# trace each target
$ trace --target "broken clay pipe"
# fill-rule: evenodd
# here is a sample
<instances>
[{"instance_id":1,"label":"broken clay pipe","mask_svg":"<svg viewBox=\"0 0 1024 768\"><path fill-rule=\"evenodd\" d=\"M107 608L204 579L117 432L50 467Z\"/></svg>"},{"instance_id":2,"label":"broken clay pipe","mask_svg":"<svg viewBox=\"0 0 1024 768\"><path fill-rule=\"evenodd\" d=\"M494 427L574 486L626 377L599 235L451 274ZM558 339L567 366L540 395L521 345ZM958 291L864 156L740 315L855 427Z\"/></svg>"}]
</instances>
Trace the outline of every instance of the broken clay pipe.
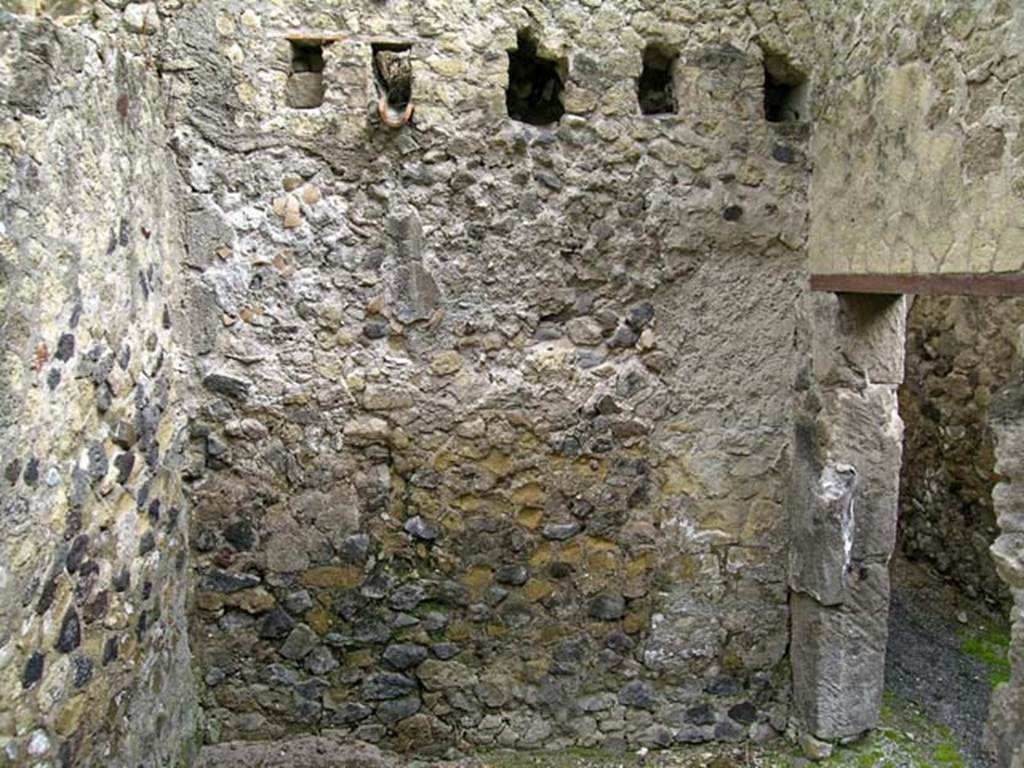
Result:
<instances>
[{"instance_id":1,"label":"broken clay pipe","mask_svg":"<svg viewBox=\"0 0 1024 768\"><path fill-rule=\"evenodd\" d=\"M411 120L415 108L413 103L409 102L401 113L396 117L392 114L386 93L380 97L378 101L378 112L381 122L388 128L396 129L405 125Z\"/></svg>"}]
</instances>

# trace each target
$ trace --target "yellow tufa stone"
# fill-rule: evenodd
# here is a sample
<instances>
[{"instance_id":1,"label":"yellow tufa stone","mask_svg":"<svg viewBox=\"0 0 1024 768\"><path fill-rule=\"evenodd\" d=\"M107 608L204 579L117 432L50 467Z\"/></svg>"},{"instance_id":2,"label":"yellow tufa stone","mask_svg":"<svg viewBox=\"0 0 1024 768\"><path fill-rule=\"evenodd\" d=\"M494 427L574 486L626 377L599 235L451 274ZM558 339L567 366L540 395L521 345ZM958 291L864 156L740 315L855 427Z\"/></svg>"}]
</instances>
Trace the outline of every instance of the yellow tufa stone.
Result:
<instances>
[{"instance_id":1,"label":"yellow tufa stone","mask_svg":"<svg viewBox=\"0 0 1024 768\"><path fill-rule=\"evenodd\" d=\"M513 460L507 455L497 451L493 451L481 462L481 466L493 474L500 477L509 474L513 468Z\"/></svg>"},{"instance_id":2,"label":"yellow tufa stone","mask_svg":"<svg viewBox=\"0 0 1024 768\"><path fill-rule=\"evenodd\" d=\"M647 629L649 621L646 612L629 612L623 620L623 630L628 634L637 634Z\"/></svg>"},{"instance_id":3,"label":"yellow tufa stone","mask_svg":"<svg viewBox=\"0 0 1024 768\"><path fill-rule=\"evenodd\" d=\"M521 510L517 516L517 520L520 526L532 531L539 528L543 519L543 510L536 508L527 508Z\"/></svg>"},{"instance_id":4,"label":"yellow tufa stone","mask_svg":"<svg viewBox=\"0 0 1024 768\"><path fill-rule=\"evenodd\" d=\"M431 369L434 374L440 376L447 376L455 374L462 368L463 362L462 356L457 352L453 350L449 350L440 353L434 357L431 363Z\"/></svg>"},{"instance_id":5,"label":"yellow tufa stone","mask_svg":"<svg viewBox=\"0 0 1024 768\"><path fill-rule=\"evenodd\" d=\"M531 579L525 584L524 591L527 599L533 602L537 602L541 601L555 593L556 589L555 585L550 582L540 579Z\"/></svg>"},{"instance_id":6,"label":"yellow tufa stone","mask_svg":"<svg viewBox=\"0 0 1024 768\"><path fill-rule=\"evenodd\" d=\"M539 483L530 483L513 490L511 497L513 502L521 506L528 507L543 507L546 496L544 489Z\"/></svg>"},{"instance_id":7,"label":"yellow tufa stone","mask_svg":"<svg viewBox=\"0 0 1024 768\"><path fill-rule=\"evenodd\" d=\"M318 635L322 636L328 633L333 627L333 616L331 612L327 610L322 606L318 606L308 611L303 617L307 625Z\"/></svg>"},{"instance_id":8,"label":"yellow tufa stone","mask_svg":"<svg viewBox=\"0 0 1024 768\"><path fill-rule=\"evenodd\" d=\"M365 668L372 667L376 662L376 657L374 653L371 649L360 649L344 655L344 666L348 668Z\"/></svg>"},{"instance_id":9,"label":"yellow tufa stone","mask_svg":"<svg viewBox=\"0 0 1024 768\"><path fill-rule=\"evenodd\" d=\"M223 604L233 606L251 614L265 613L274 607L276 602L273 596L265 589L261 587L255 587L224 596Z\"/></svg>"},{"instance_id":10,"label":"yellow tufa stone","mask_svg":"<svg viewBox=\"0 0 1024 768\"><path fill-rule=\"evenodd\" d=\"M354 587L362 581L362 570L354 566L322 566L305 571L301 577L301 582L306 586L333 589L342 589Z\"/></svg>"},{"instance_id":11,"label":"yellow tufa stone","mask_svg":"<svg viewBox=\"0 0 1024 768\"><path fill-rule=\"evenodd\" d=\"M491 568L487 566L473 566L462 578L462 582L468 589L477 594L481 593L493 582L493 572Z\"/></svg>"}]
</instances>

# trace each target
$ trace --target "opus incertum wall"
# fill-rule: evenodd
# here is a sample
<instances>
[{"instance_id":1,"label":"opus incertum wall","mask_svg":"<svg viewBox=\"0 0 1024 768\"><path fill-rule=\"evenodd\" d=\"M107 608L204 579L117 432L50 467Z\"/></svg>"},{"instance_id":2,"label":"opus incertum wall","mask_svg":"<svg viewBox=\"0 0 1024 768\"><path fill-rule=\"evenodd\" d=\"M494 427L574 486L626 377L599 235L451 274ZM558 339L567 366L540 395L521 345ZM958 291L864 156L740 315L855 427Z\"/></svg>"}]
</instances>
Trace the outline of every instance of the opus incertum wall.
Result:
<instances>
[{"instance_id":1,"label":"opus incertum wall","mask_svg":"<svg viewBox=\"0 0 1024 768\"><path fill-rule=\"evenodd\" d=\"M191 65L174 74L175 153L184 178L191 349L194 363L188 478L197 584L191 639L203 680L204 739L215 741L331 729L400 749L652 745L762 737L785 727L788 717L786 537L792 390L806 345L802 319L807 123L765 117L765 54L756 34L790 48L783 30L757 29L739 14L729 22L735 36L693 10L651 2L633 9L566 3L555 9L433 3L266 6L203 2L177 13L168 56ZM295 42L317 47L316 98L295 101Z\"/></svg>"}]
</instances>

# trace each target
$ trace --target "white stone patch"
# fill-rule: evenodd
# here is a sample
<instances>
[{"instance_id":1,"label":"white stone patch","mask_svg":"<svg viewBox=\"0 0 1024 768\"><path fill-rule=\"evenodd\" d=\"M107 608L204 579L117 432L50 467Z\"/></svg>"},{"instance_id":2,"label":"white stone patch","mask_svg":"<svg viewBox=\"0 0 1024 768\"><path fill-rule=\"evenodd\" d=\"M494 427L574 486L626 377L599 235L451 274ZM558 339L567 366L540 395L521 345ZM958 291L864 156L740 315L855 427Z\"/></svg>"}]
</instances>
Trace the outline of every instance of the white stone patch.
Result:
<instances>
[{"instance_id":1,"label":"white stone patch","mask_svg":"<svg viewBox=\"0 0 1024 768\"><path fill-rule=\"evenodd\" d=\"M45 755L49 751L51 744L50 740L45 731L40 729L33 732L28 745L28 753L35 757L40 757Z\"/></svg>"},{"instance_id":2,"label":"white stone patch","mask_svg":"<svg viewBox=\"0 0 1024 768\"><path fill-rule=\"evenodd\" d=\"M855 483L856 473L855 468L847 464L828 464L820 476L818 494L825 502L832 502L840 500L849 491L852 476ZM841 509L841 516L840 525L844 550L843 567L844 576L849 571L852 555L855 527L855 507L854 498L851 494L850 503Z\"/></svg>"}]
</instances>

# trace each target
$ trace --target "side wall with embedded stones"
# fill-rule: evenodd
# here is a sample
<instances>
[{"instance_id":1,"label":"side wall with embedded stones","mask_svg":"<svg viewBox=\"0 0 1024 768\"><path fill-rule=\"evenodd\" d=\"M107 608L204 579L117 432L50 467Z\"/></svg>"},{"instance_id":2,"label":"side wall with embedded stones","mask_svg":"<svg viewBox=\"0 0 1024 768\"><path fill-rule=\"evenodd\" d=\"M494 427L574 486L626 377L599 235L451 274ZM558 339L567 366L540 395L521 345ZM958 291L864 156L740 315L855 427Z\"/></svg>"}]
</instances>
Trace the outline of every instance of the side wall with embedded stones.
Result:
<instances>
[{"instance_id":1,"label":"side wall with embedded stones","mask_svg":"<svg viewBox=\"0 0 1024 768\"><path fill-rule=\"evenodd\" d=\"M900 389L900 412L906 427L901 486L899 529L900 548L907 556L928 561L972 598L983 599L992 607L1004 607L1010 602L1006 586L997 574L989 550L998 533L992 493L998 479L990 410L993 396L1021 375L1021 332L1024 327L1024 301L1017 298L947 297L916 297L908 318L905 385Z\"/></svg>"},{"instance_id":2,"label":"side wall with embedded stones","mask_svg":"<svg viewBox=\"0 0 1024 768\"><path fill-rule=\"evenodd\" d=\"M189 670L186 601L188 512L173 457L182 414L174 344L175 294L182 248L175 205L174 170L165 147L161 90L143 41L133 35L98 31L86 15L37 20L0 13L0 484L0 766L175 766L190 763L197 704Z\"/></svg>"},{"instance_id":3,"label":"side wall with embedded stones","mask_svg":"<svg viewBox=\"0 0 1024 768\"><path fill-rule=\"evenodd\" d=\"M799 320L805 261L807 125L765 122L761 39L784 51L788 40L770 17L763 26L741 10L706 13L703 4L525 4L421 2L259 5L220 0L183 7L168 30L161 63L174 99L174 147L186 184L189 336L195 367L187 469L198 590L192 631L208 742L327 730L408 750L443 752L448 746L562 747L755 739L786 727L788 715L786 521L792 391L805 348ZM523 29L533 30L541 55L565 60L565 114L558 126L539 128L510 120L505 109L509 53ZM371 62L374 42L412 44L414 119L399 131L379 123ZM644 46L653 40L676 50L677 115L641 117L636 90ZM291 32L324 40L324 106L306 110L288 107Z\"/></svg>"},{"instance_id":4,"label":"side wall with embedded stones","mask_svg":"<svg viewBox=\"0 0 1024 768\"><path fill-rule=\"evenodd\" d=\"M1000 533L991 549L998 572L1009 588L1013 599L1009 656L1011 663L1010 679L997 687L993 693L985 740L1000 768L1016 768L1024 763L1024 643L1024 460L1024 390L1019 381L1001 390L993 400L990 412L990 422L994 436L996 461L995 468L1000 478L992 494Z\"/></svg>"}]
</instances>

